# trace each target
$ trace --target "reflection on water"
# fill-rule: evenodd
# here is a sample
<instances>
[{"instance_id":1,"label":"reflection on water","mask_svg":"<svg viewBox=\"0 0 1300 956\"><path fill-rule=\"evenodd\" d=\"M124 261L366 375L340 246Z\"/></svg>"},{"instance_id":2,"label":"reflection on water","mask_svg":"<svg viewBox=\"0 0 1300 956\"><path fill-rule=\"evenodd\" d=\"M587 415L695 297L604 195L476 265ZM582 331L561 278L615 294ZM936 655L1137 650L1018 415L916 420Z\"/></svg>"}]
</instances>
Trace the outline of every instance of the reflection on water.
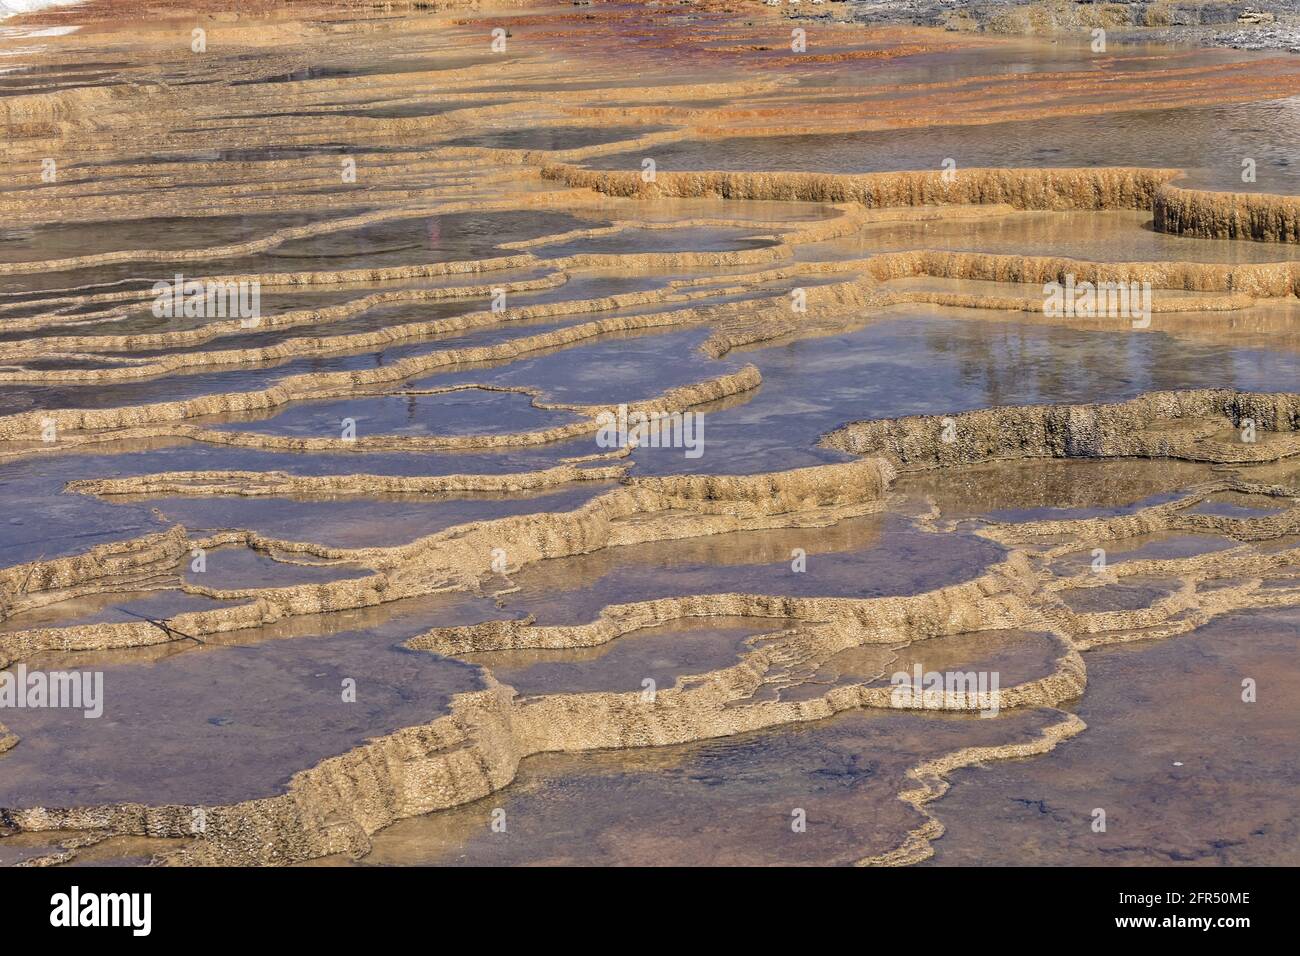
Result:
<instances>
[{"instance_id":1,"label":"reflection on water","mask_svg":"<svg viewBox=\"0 0 1300 956\"><path fill-rule=\"evenodd\" d=\"M124 802L201 804L227 803L280 792L293 773L399 727L428 722L445 711L450 695L479 687L478 670L461 663L403 649L363 631L231 647L211 646L188 650L147 665L64 665L81 669L91 666L103 673L103 716L86 719L80 710L54 709L5 710L5 722L23 741L4 757L5 773L0 781L0 806L69 806ZM355 680L355 702L345 700L345 680ZM77 767L73 774L51 774L51 767ZM37 659L28 663L31 668L56 666Z\"/></svg>"},{"instance_id":2,"label":"reflection on water","mask_svg":"<svg viewBox=\"0 0 1300 956\"><path fill-rule=\"evenodd\" d=\"M982 167L1054 167L1153 166L1185 169L1188 175L1181 185L1240 192L1300 193L1300 166L1293 156L1293 144L1300 139L1300 97L1223 106L1064 115L1047 119L819 135L750 137L707 141L693 140L657 145L654 152L663 170L791 170L848 173L941 169L946 158L954 158L958 169ZM640 169L640 152L597 156L584 164L596 169ZM1242 158L1255 159L1256 182L1242 182Z\"/></svg>"},{"instance_id":3,"label":"reflection on water","mask_svg":"<svg viewBox=\"0 0 1300 956\"><path fill-rule=\"evenodd\" d=\"M1212 622L1178 640L1116 647L1091 653L1089 690L1077 709L1090 730L1045 757L1002 765L996 774L959 770L953 791L935 809L948 831L935 845L934 864L1029 865L1296 865L1300 858L1295 790L1300 778L1294 727L1300 718L1300 668L1296 668L1300 618L1293 609L1236 614ZM1261 690L1258 704L1242 701L1242 679L1255 677ZM1094 808L1106 809L1106 832L1092 832Z\"/></svg>"},{"instance_id":4,"label":"reflection on water","mask_svg":"<svg viewBox=\"0 0 1300 956\"><path fill-rule=\"evenodd\" d=\"M845 864L892 848L921 817L894 797L908 769L923 759L961 747L1029 738L1054 715L1032 712L997 721L855 712L815 725L693 744L611 754L545 755L527 761L509 791L466 806L398 823L377 835L365 864L574 865L783 865ZM492 810L505 810L506 832L492 831ZM801 833L792 828L795 810L803 810L807 826Z\"/></svg>"},{"instance_id":5,"label":"reflection on water","mask_svg":"<svg viewBox=\"0 0 1300 956\"><path fill-rule=\"evenodd\" d=\"M1110 331L1086 331L1055 324L991 320L985 311L976 322L951 317L949 310L909 306L890 310L885 318L852 332L744 350L733 355L758 366L763 376L762 388L744 403L706 416L704 456L692 460L666 449L643 449L634 454L639 468L657 473L688 471L750 473L833 461L831 452L813 447L815 441L847 420L944 413L997 405L1122 401L1145 391L1184 388L1225 387L1265 391L1300 382L1300 353L1239 346L1235 338L1223 337L1210 341L1187 341L1178 335L1176 321L1166 320L1142 335L1123 327Z\"/></svg>"},{"instance_id":6,"label":"reflection on water","mask_svg":"<svg viewBox=\"0 0 1300 956\"><path fill-rule=\"evenodd\" d=\"M720 534L606 549L572 558L558 558L537 564L517 575L518 592L505 597L506 609L535 616L540 624L582 623L593 619L603 606L691 594L732 592L810 596L873 597L920 592L974 577L1002 556L1002 548L982 539L957 534L946 540L942 553L933 553L931 536L911 528L901 517L873 517L845 520L827 528ZM806 551L806 571L795 571L791 561L794 548Z\"/></svg>"},{"instance_id":7,"label":"reflection on water","mask_svg":"<svg viewBox=\"0 0 1300 956\"><path fill-rule=\"evenodd\" d=\"M54 180L0 183L0 427L30 415L0 446L0 651L24 666L102 671L104 716L33 707L0 713L19 743L0 757L0 807L223 804L286 792L292 775L389 733L446 718L457 694L504 685L490 729L466 713L369 753L404 783L378 793L294 795L327 825L349 827L370 797L399 817L434 804L419 790L449 753L487 765L485 745L523 759L493 771L500 793L381 829L363 863L847 864L897 848L926 818L899 795L917 764L963 748L1028 743L1066 717L1031 695L1060 678L1052 705L1079 709L1090 729L1042 757L957 773L938 862L1294 862L1294 611L1193 615L1183 562L1237 560L1236 521L1261 531L1258 595L1291 602L1292 495L1284 488L1228 488L1224 475L1295 486L1294 460L1239 469L1165 460L1011 461L901 475L886 496L829 489L828 470L732 498L728 482L637 483L638 476L759 474L846 460L818 440L847 422L1035 403L1115 403L1158 389L1296 390L1300 361L1295 298L1230 302L1234 311L1156 314L1150 327L922 303L938 292L1035 301L1037 285L920 276L856 285L865 256L925 249L1010 257L976 274L1013 277L1025 257L1234 265L1294 261L1294 245L1192 239L1153 232L1150 210L862 209L793 199L780 176L761 202L708 183L689 199L660 196L651 171L858 172L986 167L1178 166L1187 186L1300 194L1300 97L1290 61L1226 51L1129 46L1099 58L1082 45L828 23L816 66L791 59L747 12L684 18L610 5L556 18L504 57L489 55L475 14L352 14L365 26L320 35L284 20L249 53L257 16L222 21L233 41L203 58L166 53L134 22L130 58L97 50L123 26L111 23L0 77L13 168L36 170L55 137L64 157ZM504 436L581 421L564 407L670 399L752 362L759 387L685 407L703 413L704 456L642 446L615 458L589 434L544 444L441 452L240 448L189 437L188 426L259 436L339 439L346 419L359 437ZM204 481L247 489L230 476L178 480L183 491L104 498L65 490L68 481L229 470L319 476L518 476L521 492L462 491L493 483L460 477L445 491L396 495L351 485L311 496L205 495ZM993 673L1032 702L993 718L858 709L857 704L912 669ZM267 326L225 329L210 316L154 317L151 286L178 273L260 281ZM660 726L626 702L647 685L714 689L726 670L758 676L693 724L694 697ZM192 566L192 542L225 529L338 548L394 549L331 559L222 545ZM609 695L597 751L559 753L536 714L572 716ZM135 648L117 624L146 617L232 622L254 626ZM186 839L116 836L75 861L140 863ZM1090 651L1084 696L1076 651L1111 636L1160 637L1123 611L1168 613L1170 640ZM136 537L182 526L189 539L141 569L119 570ZM569 188L540 167L555 161L635 174L629 182ZM22 833L0 844L0 863L54 853L72 835ZM431 628L471 634L459 660L403 646ZM305 588L292 608L263 593L235 602L184 593L180 588ZM478 637L520 633L553 626L551 649L484 651ZM1151 511L1218 480L1183 517L1198 531L1159 529ZM595 646L563 648L567 625L644 623ZM1252 272L1204 269L1172 285L1254 290ZM459 287L470 293L330 311L375 293ZM612 468L598 481L559 484L525 474L572 463ZM694 617L621 618L620 605L674 598ZM4 575L7 568L108 546L56 574ZM89 445L38 439L30 426L48 413ZM1092 532L1104 540L1114 580L1091 578ZM79 652L58 627L113 639ZM1244 677L1260 678L1261 704L1240 702ZM1230 591L1236 580L1205 579L1196 597ZM1088 535L1034 523L1091 519ZM447 802L478 795L448 773ZM719 595L763 595L739 615ZM1087 826L1100 804L1112 825L1100 839ZM374 589L355 601L346 582L364 575ZM446 722L471 736L443 750ZM1182 288L1154 293L1164 306L1190 298ZM803 312L793 291L829 293ZM121 409L114 421L76 414Z\"/></svg>"}]
</instances>

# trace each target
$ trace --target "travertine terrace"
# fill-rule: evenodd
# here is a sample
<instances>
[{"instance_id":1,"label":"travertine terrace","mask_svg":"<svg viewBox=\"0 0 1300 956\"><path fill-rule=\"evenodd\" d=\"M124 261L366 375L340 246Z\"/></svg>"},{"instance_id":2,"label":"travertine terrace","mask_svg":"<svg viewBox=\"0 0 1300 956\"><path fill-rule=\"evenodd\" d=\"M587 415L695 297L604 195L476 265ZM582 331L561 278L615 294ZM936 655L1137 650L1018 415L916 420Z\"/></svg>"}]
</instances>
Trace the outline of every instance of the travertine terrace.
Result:
<instances>
[{"instance_id":1,"label":"travertine terrace","mask_svg":"<svg viewBox=\"0 0 1300 956\"><path fill-rule=\"evenodd\" d=\"M101 860L248 865L551 857L542 848L477 849L495 808L516 820L566 780L689 765L703 747L848 727L896 741L891 757L859 753L885 791L860 794L863 825L803 862L914 865L944 846L943 796L964 768L1054 760L1107 716L1082 717L1091 659L1273 614L1294 647L1300 583L1300 192L1274 157L1300 109L1300 58L1063 39L1062 43L851 23L742 0L677 3L135 4L107 0L45 11L1 29L0 114L0 491L11 519L0 533L0 667L104 671L105 718L0 709L0 862L31 865ZM1145 315L1044 314L1046 286L1105 282L1147 291ZM787 862L790 809L740 825L711 851L747 862ZM992 694L900 697L889 676L912 667L1001 673ZM608 428L639 413L701 424L699 454ZM794 775L768 789L815 819L821 794ZM1165 853L1159 835L1128 835L1125 853ZM1266 824L1294 827L1294 806L1265 806ZM655 862L697 863L687 843ZM1225 145L1221 115L1249 131ZM592 862L622 861L593 838ZM1252 672L1223 675L1230 697Z\"/></svg>"}]
</instances>

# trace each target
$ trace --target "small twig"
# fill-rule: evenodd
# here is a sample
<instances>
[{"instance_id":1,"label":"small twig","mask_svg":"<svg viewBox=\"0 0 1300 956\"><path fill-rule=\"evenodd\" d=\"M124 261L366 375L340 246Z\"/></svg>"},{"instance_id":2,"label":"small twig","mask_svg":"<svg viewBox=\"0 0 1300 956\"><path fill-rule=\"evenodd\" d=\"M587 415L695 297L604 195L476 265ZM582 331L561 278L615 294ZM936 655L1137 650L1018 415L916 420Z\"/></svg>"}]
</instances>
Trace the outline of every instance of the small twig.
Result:
<instances>
[{"instance_id":1,"label":"small twig","mask_svg":"<svg viewBox=\"0 0 1300 956\"><path fill-rule=\"evenodd\" d=\"M198 644L205 645L205 641L191 635L186 634L172 627L165 619L160 621L118 606L118 611L144 620L160 629L174 640L185 639L193 641Z\"/></svg>"}]
</instances>

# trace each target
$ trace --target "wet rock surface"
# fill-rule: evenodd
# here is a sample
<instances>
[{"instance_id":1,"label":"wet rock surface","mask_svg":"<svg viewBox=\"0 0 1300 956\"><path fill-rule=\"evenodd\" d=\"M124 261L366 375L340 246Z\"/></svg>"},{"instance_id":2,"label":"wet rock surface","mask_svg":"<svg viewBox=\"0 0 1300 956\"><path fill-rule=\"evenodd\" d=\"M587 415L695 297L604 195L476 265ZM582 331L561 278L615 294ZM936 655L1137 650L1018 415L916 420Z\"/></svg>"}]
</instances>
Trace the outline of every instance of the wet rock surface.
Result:
<instances>
[{"instance_id":1,"label":"wet rock surface","mask_svg":"<svg viewBox=\"0 0 1300 956\"><path fill-rule=\"evenodd\" d=\"M1237 4L967 4L643 5L429 11L418 16L297 5L213 20L203 58L173 23L141 10L126 35L94 7L45 11L33 24L96 24L96 30L0 36L24 47L20 69L0 75L0 120L12 149L0 162L0 501L0 845L3 863L801 863L1008 862L1024 832L1023 862L1296 862L1285 662L1300 589L1300 191L1286 169L1300 69L1294 58L1179 46L1086 46L1092 25L1132 38L1287 29L1288 4L1263 5L1247 25ZM102 677L102 715L38 698L30 674ZM1156 739L1159 760L1188 750L1192 711L1215 722L1178 773L1156 773L1134 727ZM1050 287L1112 290L1100 309L1048 312ZM1117 833L1088 843L1085 805L1111 800ZM1228 192L1244 149L1261 161L1252 190ZM1242 677L1275 675L1251 710L1238 709ZM1152 806L1173 785L1207 813ZM1253 796L1229 779L1247 770L1273 779ZM806 51L790 46L791 13L810 26ZM488 46L498 22L510 25L504 52ZM997 151L1008 128L1026 143Z\"/></svg>"}]
</instances>

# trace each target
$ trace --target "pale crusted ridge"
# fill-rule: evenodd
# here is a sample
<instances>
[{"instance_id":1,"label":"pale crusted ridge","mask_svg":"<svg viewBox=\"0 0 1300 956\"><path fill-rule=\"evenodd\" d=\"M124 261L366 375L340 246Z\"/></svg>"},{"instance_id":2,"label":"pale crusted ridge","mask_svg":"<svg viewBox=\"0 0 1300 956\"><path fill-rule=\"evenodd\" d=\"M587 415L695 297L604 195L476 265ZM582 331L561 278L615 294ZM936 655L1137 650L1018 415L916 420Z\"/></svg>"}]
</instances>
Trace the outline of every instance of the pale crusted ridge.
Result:
<instances>
[{"instance_id":1,"label":"pale crusted ridge","mask_svg":"<svg viewBox=\"0 0 1300 956\"><path fill-rule=\"evenodd\" d=\"M966 748L923 763L910 770L908 774L920 786L900 793L899 798L912 806L926 818L925 823L912 831L900 846L886 853L865 858L857 862L859 866L906 866L933 857L932 843L943 835L945 829L940 821L926 809L926 805L940 798L949 788L947 776L955 770L997 760L1016 759L1050 752L1059 744L1082 732L1088 726L1075 714L1065 714L1064 719L1043 729L1037 739L1026 743Z\"/></svg>"},{"instance_id":2,"label":"pale crusted ridge","mask_svg":"<svg viewBox=\"0 0 1300 956\"><path fill-rule=\"evenodd\" d=\"M183 529L172 529L164 539L177 557L193 546L237 542L270 553L306 552L327 560L357 563L374 571L371 575L310 585L223 591L188 588L220 598L253 597L252 603L178 615L172 620L177 630L198 637L260 626L291 616L366 607L443 590L479 588L481 579L492 576L493 549L504 548L513 568L549 558L580 554L615 545L684 538L735 530L834 523L840 517L866 513L880 506L893 472L882 462L864 461L734 480L709 481L689 476L653 480L625 479L626 485L605 493L571 511L520 515L453 527L396 547L328 548L305 542L283 541L243 530L191 542ZM0 660L12 661L47 648L86 649L148 645L166 637L144 621L27 629L0 634ZM79 557L60 560L64 573L91 588L98 566ZM20 581L30 573L30 565L0 571L0 580ZM137 541L103 547L131 553ZM648 520L620 523L617 519L636 514ZM112 585L97 584L97 590L113 590Z\"/></svg>"},{"instance_id":3,"label":"pale crusted ridge","mask_svg":"<svg viewBox=\"0 0 1300 956\"><path fill-rule=\"evenodd\" d=\"M216 434L215 430L184 424L185 419L234 412L263 411L296 401L346 397L361 394L382 394L381 387L451 366L514 358L547 348L580 342L613 332L682 326L702 321L703 315L698 309L684 309L663 313L650 313L598 320L484 346L447 349L404 358L385 366L357 371L301 374L285 377L269 387L255 391L209 394L186 400L116 408L55 410L19 413L0 417L0 440L36 440L51 421L60 435L55 447L133 437L175 436L230 443L267 439L273 445L275 436L243 438L233 433ZM757 371L725 374L710 381L755 385ZM9 450L12 455L53 450L48 446ZM364 437L355 444L364 445Z\"/></svg>"},{"instance_id":4,"label":"pale crusted ridge","mask_svg":"<svg viewBox=\"0 0 1300 956\"><path fill-rule=\"evenodd\" d=\"M1227 388L1147 393L1120 403L999 407L959 413L857 422L836 429L822 439L823 445L856 454L885 455L907 469L1024 458L1166 457L1197 461L1238 462L1272 461L1300 454L1300 393L1241 393ZM1242 441L1227 433L1249 420L1265 436L1258 441Z\"/></svg>"},{"instance_id":5,"label":"pale crusted ridge","mask_svg":"<svg viewBox=\"0 0 1300 956\"><path fill-rule=\"evenodd\" d=\"M0 371L0 382L67 383L103 383L150 379L169 374L202 371L214 366L235 367L287 361L306 355L363 351L415 340L513 322L584 314L641 305L688 303L720 294L714 290L678 290L670 288L619 294L593 299L545 302L499 311L479 310L452 317L390 325L370 331L288 338L273 345L205 351L176 352L133 359L124 367ZM390 303L448 298L442 294L421 295L422 290L405 290L290 316L284 323L277 317L265 320L267 328L342 320ZM599 330L621 330L703 320L709 308L723 314L750 306L744 302L697 306L600 320ZM468 361L490 361L495 353L467 348L434 351L411 360L419 369ZM492 346L504 356L521 341L536 348L565 343L566 328ZM125 344L126 348L151 348L185 344L190 332L176 332ZM552 278L516 291L536 291L564 284ZM249 330L236 321L213 331L219 335ZM389 376L352 378L361 384L391 380ZM209 327L193 330L193 341L202 342ZM463 298L478 293L478 289L458 291ZM486 357L458 358L464 352ZM50 340L59 345L68 344L60 337ZM485 299L494 291L490 287L481 293Z\"/></svg>"},{"instance_id":6,"label":"pale crusted ridge","mask_svg":"<svg viewBox=\"0 0 1300 956\"><path fill-rule=\"evenodd\" d=\"M1166 183L1156 192L1153 208L1155 229L1167 233L1218 239L1243 239L1256 241L1293 243L1300 242L1300 196L1262 193L1233 193L1178 187Z\"/></svg>"},{"instance_id":7,"label":"pale crusted ridge","mask_svg":"<svg viewBox=\"0 0 1300 956\"><path fill-rule=\"evenodd\" d=\"M615 196L721 197L728 199L760 199L858 203L870 207L1000 203L1021 209L1151 209L1157 231L1202 237L1300 243L1300 197L1261 193L1230 193L1175 187L1169 182L1182 174L1182 170L1134 167L1052 168L971 168L952 171L904 171L858 174L807 173L788 171L762 172L657 172L653 181L645 182L639 172L594 170L553 162L542 167L543 177Z\"/></svg>"},{"instance_id":8,"label":"pale crusted ridge","mask_svg":"<svg viewBox=\"0 0 1300 956\"><path fill-rule=\"evenodd\" d=\"M759 647L734 667L680 681L648 712L634 694L555 695L502 704L507 689L463 696L491 728L469 742L448 743L448 731L412 727L302 773L285 796L213 810L206 839L187 847L175 861L286 862L334 852L362 852L372 831L398 818L478 798L509 782L520 758L538 750L659 745L827 716L850 707L893 707L886 689L845 684L809 701L757 702L723 709L723 702L746 698L779 670L775 653ZM1174 598L1137 611L1070 614L1058 605L1039 610L1033 596L1061 590L1016 553L973 581L912 597L863 600L742 595L706 595L609 608L591 625L540 628L523 621L430 632L410 644L451 653L519 646L589 646L651 624L690 615L744 615L809 621L785 639L796 642L805 663L850 645L914 640L982 628L1043 627L1065 639L1067 649L1050 675L1000 692L1001 707L1054 706L1081 693L1087 678L1078 650L1118 640L1170 636L1196 625L1176 619L1195 609L1202 620L1235 607L1261 606L1256 584L1214 589L1208 601L1191 601L1191 582ZM384 589L399 583L405 574L395 562L424 552L440 537L451 565L468 561L490 541L512 540L512 564L550 555L557 540L584 549L739 527L734 516L775 517L781 527L824 512L826 521L858 509L842 507L867 480L870 494L882 494L894 472L888 461L870 460L769 475L627 479L627 486L571 513L572 529L543 528L559 516L528 516L491 523L482 542L458 529L397 549L329 549L232 532L221 537L265 548L300 549L322 557L365 559L387 566ZM190 809L131 807L7 811L10 825L25 828L89 828L186 836ZM1208 580L1287 569L1300 555L1296 549L1265 555L1238 552L1120 566L1123 575L1160 573ZM923 765L916 775L926 786L901 797L920 806L942 793L941 774L971 760L1024 756L1050 749L1058 738L1047 732L1038 742L971 749ZM910 835L902 848L867 862L907 862L922 858L936 827L931 821ZM422 775L416 799L375 765L393 766L386 749L401 741L402 772ZM684 528L676 517L609 525L618 516L661 509L674 514L693 507ZM1142 528L1175 522L1187 504L1182 509L1156 505ZM1300 600L1300 588L1274 590L1264 603L1288 607ZM1262 407L1257 397L1227 393L1219 407ZM340 811L337 773L351 781L344 791L361 809ZM1221 487L1271 489L1227 479L1197 490L1198 499ZM125 631L101 647L134 643ZM1271 406L1280 421L1288 414L1285 402ZM969 709L969 702L944 701L941 705ZM1204 404L1193 401L1173 406L1200 410ZM1120 626L1136 630L1130 636L1114 635ZM189 629L193 615L175 620ZM713 516L708 531L695 526Z\"/></svg>"},{"instance_id":9,"label":"pale crusted ridge","mask_svg":"<svg viewBox=\"0 0 1300 956\"><path fill-rule=\"evenodd\" d=\"M772 200L840 203L853 202L875 207L984 203L1009 205L1019 209L1149 209L1159 186L1178 175L1180 170L1127 167L994 169L969 168L957 171L951 180L944 171L897 172L853 174L782 172L657 172L653 182L644 182L639 172L590 170L554 162L541 168L543 177L574 187L587 188L618 196L720 197L724 199Z\"/></svg>"},{"instance_id":10,"label":"pale crusted ridge","mask_svg":"<svg viewBox=\"0 0 1300 956\"><path fill-rule=\"evenodd\" d=\"M515 492L556 487L571 481L610 480L625 476L629 466L579 467L575 464L562 464L551 468L528 472L492 474L465 474L426 476L401 476L366 474L346 474L319 476L300 476L284 472L218 471L171 472L114 479L93 479L70 481L65 487L66 491L102 497L120 495L244 496L279 496L346 495L369 496L389 494L443 494L465 492Z\"/></svg>"}]
</instances>

